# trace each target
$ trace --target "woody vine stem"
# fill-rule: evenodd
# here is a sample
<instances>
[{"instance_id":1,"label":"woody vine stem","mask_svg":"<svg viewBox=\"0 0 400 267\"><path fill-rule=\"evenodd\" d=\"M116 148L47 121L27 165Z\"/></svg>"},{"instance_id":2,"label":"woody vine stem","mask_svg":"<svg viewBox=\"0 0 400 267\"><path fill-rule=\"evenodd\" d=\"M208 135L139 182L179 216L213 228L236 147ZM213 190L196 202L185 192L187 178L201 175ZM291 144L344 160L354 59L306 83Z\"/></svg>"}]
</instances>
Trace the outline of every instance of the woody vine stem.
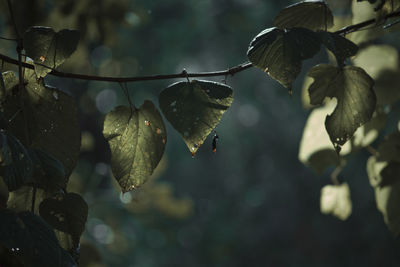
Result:
<instances>
[{"instance_id":1,"label":"woody vine stem","mask_svg":"<svg viewBox=\"0 0 400 267\"><path fill-rule=\"evenodd\" d=\"M125 77L98 76L64 72L58 71L49 67L47 68L51 69L50 75L65 78L96 81L101 81L123 83L143 81L161 80L179 78L205 77L226 76L232 76L253 66L251 62L245 62L235 66L224 70L208 72L201 72L191 73L184 70L180 73L172 74ZM377 19L371 19L359 23L347 26L333 33L344 35L361 30L367 26L378 23ZM14 59L0 53L0 59L5 62L26 68L34 69L34 65L22 61L19 53L19 60ZM383 22L390 18L399 17L400 15L400 11L397 11L387 14L384 18ZM0 39L19 42L20 38L15 39L0 37ZM397 23L386 24L383 28L386 29ZM375 25L376 28L383 25Z\"/></svg>"}]
</instances>

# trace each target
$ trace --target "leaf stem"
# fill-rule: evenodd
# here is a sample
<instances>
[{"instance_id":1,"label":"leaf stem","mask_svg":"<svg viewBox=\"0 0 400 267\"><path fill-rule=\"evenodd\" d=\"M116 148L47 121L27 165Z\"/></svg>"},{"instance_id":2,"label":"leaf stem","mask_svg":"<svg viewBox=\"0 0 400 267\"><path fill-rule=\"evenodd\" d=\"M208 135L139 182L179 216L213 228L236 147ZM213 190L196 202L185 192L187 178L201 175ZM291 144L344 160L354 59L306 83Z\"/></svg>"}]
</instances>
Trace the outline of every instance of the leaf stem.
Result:
<instances>
[{"instance_id":1,"label":"leaf stem","mask_svg":"<svg viewBox=\"0 0 400 267\"><path fill-rule=\"evenodd\" d=\"M338 165L332 173L331 176L331 180L334 185L340 185L340 183L338 179L338 175L339 175L343 168L342 164L341 166L340 164L339 167Z\"/></svg>"}]
</instances>

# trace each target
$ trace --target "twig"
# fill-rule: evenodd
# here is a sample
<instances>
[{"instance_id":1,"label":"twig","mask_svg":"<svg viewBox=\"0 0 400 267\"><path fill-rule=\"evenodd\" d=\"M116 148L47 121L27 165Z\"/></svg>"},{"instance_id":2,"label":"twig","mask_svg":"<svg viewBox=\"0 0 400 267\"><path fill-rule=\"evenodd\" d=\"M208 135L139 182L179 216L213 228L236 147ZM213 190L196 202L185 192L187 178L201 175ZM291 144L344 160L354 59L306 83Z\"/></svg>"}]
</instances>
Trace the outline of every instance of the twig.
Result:
<instances>
[{"instance_id":1,"label":"twig","mask_svg":"<svg viewBox=\"0 0 400 267\"><path fill-rule=\"evenodd\" d=\"M122 83L143 81L158 80L172 79L176 78L197 77L209 77L218 76L233 75L237 73L252 67L252 63L246 62L239 65L225 70L210 72L188 73L183 72L174 74L158 75L139 76L133 77L116 77L100 76L80 74L63 72L58 71L54 69L48 74L59 77L66 78L85 80L99 81L114 82ZM18 64L18 61L2 54L0 54L0 58L6 62L16 65ZM34 69L34 65L22 61L22 66L30 69Z\"/></svg>"},{"instance_id":2,"label":"twig","mask_svg":"<svg viewBox=\"0 0 400 267\"><path fill-rule=\"evenodd\" d=\"M23 40L20 35L17 26L11 2L11 0L7 0L10 16L11 20L13 24L15 33L17 38L17 45L16 49L18 56L18 63L19 83L20 103L22 111L24 123L25 136L26 140L26 144L30 145L30 140L28 128L27 121L26 111L24 107L24 71L22 66L23 64L22 60Z\"/></svg>"}]
</instances>

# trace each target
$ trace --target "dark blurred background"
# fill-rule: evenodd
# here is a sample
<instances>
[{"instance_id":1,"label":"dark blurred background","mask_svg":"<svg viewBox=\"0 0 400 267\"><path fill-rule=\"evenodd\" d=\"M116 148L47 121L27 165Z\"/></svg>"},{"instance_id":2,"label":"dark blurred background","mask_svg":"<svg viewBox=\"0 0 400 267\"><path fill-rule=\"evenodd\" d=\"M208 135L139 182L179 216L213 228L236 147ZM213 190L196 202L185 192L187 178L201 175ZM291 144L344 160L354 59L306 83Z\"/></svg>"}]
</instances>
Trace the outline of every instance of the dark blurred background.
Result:
<instances>
[{"instance_id":1,"label":"dark blurred background","mask_svg":"<svg viewBox=\"0 0 400 267\"><path fill-rule=\"evenodd\" d=\"M365 168L367 153L362 151L349 159L349 164L339 176L350 184L354 212L346 222L320 213L319 202L321 187L330 183L329 171L319 176L298 161L298 148L308 113L301 105L301 88L304 75L309 67L327 56L321 52L319 58L306 61L301 74L294 85L294 94L291 98L285 89L258 69L253 68L232 76L212 79L220 82L224 80L234 88L235 100L216 129L219 137L217 154L212 153L210 137L193 159L180 136L167 122L168 140L165 154L153 177L142 187L135 191L122 195L110 172L110 153L102 132L104 115L117 105L128 104L118 84L46 77L46 82L74 95L79 103L82 135L82 151L79 162L70 180L69 190L81 193L89 205L89 217L82 241L82 266L133 266L142 267L167 266L400 266L400 240L392 237L375 205L373 189L369 184ZM68 72L113 76L127 76L178 73L185 69L189 72L221 70L234 66L247 60L246 53L249 43L260 31L273 25L272 20L279 10L296 1L234 0L169 0L157 1L135 0L26 0L14 1L18 26L22 32L32 25L51 26L57 31L67 27L81 30L81 41L77 51L60 69ZM140 106L146 98L158 104L157 97L159 92L175 80L129 83L130 95L136 106ZM14 37L5 2L1 0L0 35L4 37ZM335 15L351 16L351 1L328 1ZM15 43L0 40L0 52L16 58ZM400 47L400 38L394 32L389 39L392 45ZM14 66L5 64L3 70L16 70Z\"/></svg>"}]
</instances>

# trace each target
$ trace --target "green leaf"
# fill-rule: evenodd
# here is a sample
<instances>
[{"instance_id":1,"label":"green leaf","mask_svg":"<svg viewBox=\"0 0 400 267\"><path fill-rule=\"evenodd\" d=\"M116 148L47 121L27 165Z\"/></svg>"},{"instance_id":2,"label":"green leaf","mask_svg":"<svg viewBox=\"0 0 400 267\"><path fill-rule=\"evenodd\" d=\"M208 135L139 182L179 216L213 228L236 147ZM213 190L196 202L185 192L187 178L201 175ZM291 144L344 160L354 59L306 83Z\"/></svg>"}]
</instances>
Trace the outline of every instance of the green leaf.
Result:
<instances>
[{"instance_id":1,"label":"green leaf","mask_svg":"<svg viewBox=\"0 0 400 267\"><path fill-rule=\"evenodd\" d=\"M45 77L50 71L64 62L76 49L79 39L79 31L64 29L56 33L53 29L48 27L35 26L28 29L25 33L23 38L26 55L33 59L37 78Z\"/></svg>"},{"instance_id":2,"label":"green leaf","mask_svg":"<svg viewBox=\"0 0 400 267\"><path fill-rule=\"evenodd\" d=\"M39 207L39 212L41 217L55 229L71 236L73 241L73 249L78 248L80 237L84 230L88 214L88 206L85 201L80 195L73 193L67 193L67 194L45 199L41 203ZM69 242L67 237L64 241L60 239L60 244L65 248L72 249L69 244L63 245L65 241ZM63 236L64 239L67 236Z\"/></svg>"},{"instance_id":3,"label":"green leaf","mask_svg":"<svg viewBox=\"0 0 400 267\"><path fill-rule=\"evenodd\" d=\"M231 88L224 84L208 81L194 80L190 82L178 82L171 85L161 92L159 98L159 105L164 115L172 125L182 136L190 152L194 155L207 137L220 121L225 111L229 108L233 101L233 92Z\"/></svg>"},{"instance_id":4,"label":"green leaf","mask_svg":"<svg viewBox=\"0 0 400 267\"><path fill-rule=\"evenodd\" d=\"M346 58L353 56L358 52L358 47L356 44L342 36L338 34L330 32L321 32L317 33L320 34L322 42L328 50L329 50L335 55L337 62L338 66L344 66L344 62Z\"/></svg>"},{"instance_id":5,"label":"green leaf","mask_svg":"<svg viewBox=\"0 0 400 267\"><path fill-rule=\"evenodd\" d=\"M375 109L376 103L376 97L372 88L374 83L371 77L365 71L360 68L352 66L347 66L340 68L325 64L314 66L307 75L315 79L309 88L311 104L316 105L321 104L326 97L337 98L337 105L332 114L327 116L325 122L325 126L336 151L340 151L341 147L352 137L357 128L361 126L370 120Z\"/></svg>"},{"instance_id":6,"label":"green leaf","mask_svg":"<svg viewBox=\"0 0 400 267\"><path fill-rule=\"evenodd\" d=\"M43 188L52 190L57 189L63 188L65 181L65 172L63 164L55 158L48 153L39 149L29 149L28 151L33 162L34 166L34 170L32 182L36 185L38 185Z\"/></svg>"},{"instance_id":7,"label":"green leaf","mask_svg":"<svg viewBox=\"0 0 400 267\"><path fill-rule=\"evenodd\" d=\"M28 152L22 144L12 134L4 133L0 133L0 135L4 135L7 143L3 143L2 152L6 153L5 158L4 164L1 164L0 169L0 176L2 176L10 191L13 191L19 188L31 178L33 169L33 164Z\"/></svg>"},{"instance_id":8,"label":"green leaf","mask_svg":"<svg viewBox=\"0 0 400 267\"><path fill-rule=\"evenodd\" d=\"M292 28L297 27L306 28L313 31L322 30L326 30L333 26L333 16L330 9L324 1L317 1L305 1L291 5L281 10L279 14L275 17L274 21L274 25L278 28L284 29L285 28Z\"/></svg>"},{"instance_id":9,"label":"green leaf","mask_svg":"<svg viewBox=\"0 0 400 267\"><path fill-rule=\"evenodd\" d=\"M321 212L324 214L331 214L341 220L345 220L351 215L352 211L352 203L350 197L350 189L347 183L344 183L340 185L327 185L323 187L321 191L320 206Z\"/></svg>"},{"instance_id":10,"label":"green leaf","mask_svg":"<svg viewBox=\"0 0 400 267\"><path fill-rule=\"evenodd\" d=\"M52 229L52 228L39 217L29 212L23 212L16 214L8 210L0 210L0 244L8 249L26 266L49 266L62 267L77 266L69 254L60 247Z\"/></svg>"},{"instance_id":11,"label":"green leaf","mask_svg":"<svg viewBox=\"0 0 400 267\"><path fill-rule=\"evenodd\" d=\"M299 28L284 30L276 28L268 28L257 35L251 42L247 54L250 61L256 66L264 71L274 79L290 90L293 82L301 70L301 66L302 60L313 57L320 50L321 41L317 33L307 29Z\"/></svg>"},{"instance_id":12,"label":"green leaf","mask_svg":"<svg viewBox=\"0 0 400 267\"><path fill-rule=\"evenodd\" d=\"M298 154L299 159L303 164L308 165L316 172L321 175L326 168L330 166L340 166L344 164L343 156L351 152L351 148L350 143L346 143L340 153L340 155L337 154L332 146L329 136L326 131L324 124L325 119L328 114L332 113L335 107L335 100L328 100L323 106L313 109L308 118L304 128L302 137L300 142L299 155Z\"/></svg>"},{"instance_id":13,"label":"green leaf","mask_svg":"<svg viewBox=\"0 0 400 267\"><path fill-rule=\"evenodd\" d=\"M24 112L19 108L21 95L14 85L19 83L14 73L10 72L3 73L6 85L6 98L0 100L3 104L4 113L7 120L11 119L8 130L12 133L27 147L43 150L53 156L63 164L65 169L65 184L67 183L67 179L75 166L77 161L80 149L80 132L77 114L77 106L75 100L68 94L56 88L47 86L41 81L36 81L33 71L25 70L25 78L27 82L23 96L23 100L26 120L24 118ZM26 139L25 125L27 125L30 142L28 143Z\"/></svg>"},{"instance_id":14,"label":"green leaf","mask_svg":"<svg viewBox=\"0 0 400 267\"><path fill-rule=\"evenodd\" d=\"M123 192L129 191L143 184L157 166L163 154L167 137L165 126L160 114L151 101L146 100L142 106L137 110L124 106L119 106L107 114L105 118L103 133L109 144L111 152L111 167L114 175L121 187Z\"/></svg>"}]
</instances>

